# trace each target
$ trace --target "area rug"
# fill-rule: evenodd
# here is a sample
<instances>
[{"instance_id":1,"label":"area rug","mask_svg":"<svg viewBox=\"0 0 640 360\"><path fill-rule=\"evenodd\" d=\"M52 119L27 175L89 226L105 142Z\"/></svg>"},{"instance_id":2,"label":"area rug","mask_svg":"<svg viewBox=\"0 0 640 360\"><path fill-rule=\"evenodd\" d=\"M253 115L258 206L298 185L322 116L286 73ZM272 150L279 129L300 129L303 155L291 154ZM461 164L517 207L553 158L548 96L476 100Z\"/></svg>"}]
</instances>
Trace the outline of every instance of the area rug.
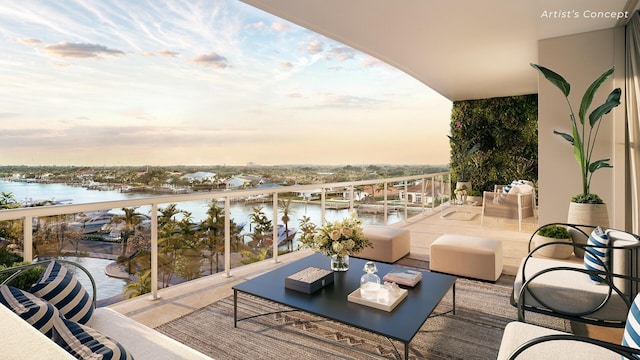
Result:
<instances>
[{"instance_id":1,"label":"area rug","mask_svg":"<svg viewBox=\"0 0 640 360\"><path fill-rule=\"evenodd\" d=\"M300 311L285 312L256 317L239 322L237 328L233 328L233 297L228 297L183 317L160 326L157 330L218 360L233 359L277 359L300 358L345 359L395 359L400 356L404 359L404 344L377 335ZM517 319L517 311L508 303L514 277L504 275L495 283L491 283L461 278L456 283L456 315L450 314L430 317L410 344L409 359L496 359L504 327L508 323ZM292 310L284 306L241 293L238 299L238 318L278 311ZM528 314L528 321L560 330L571 331L569 322L536 314ZM452 308L452 296L449 292L435 310L436 315L444 313Z\"/></svg>"}]
</instances>

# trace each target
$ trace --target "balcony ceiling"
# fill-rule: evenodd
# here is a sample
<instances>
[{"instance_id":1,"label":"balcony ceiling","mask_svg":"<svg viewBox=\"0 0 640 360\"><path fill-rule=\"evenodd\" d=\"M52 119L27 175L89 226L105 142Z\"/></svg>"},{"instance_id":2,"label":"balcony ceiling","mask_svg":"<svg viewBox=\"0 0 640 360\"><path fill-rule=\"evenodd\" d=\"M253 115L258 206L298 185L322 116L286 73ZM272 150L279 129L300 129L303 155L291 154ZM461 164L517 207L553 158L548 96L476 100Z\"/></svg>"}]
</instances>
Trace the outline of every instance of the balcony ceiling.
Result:
<instances>
[{"instance_id":1,"label":"balcony ceiling","mask_svg":"<svg viewBox=\"0 0 640 360\"><path fill-rule=\"evenodd\" d=\"M451 100L460 100L537 93L537 74L528 64L537 61L537 40L597 30L624 25L627 19L586 18L584 11L629 11L629 16L638 6L638 0L460 0L453 1L438 0L241 0L253 6L326 36L379 59L405 72ZM572 18L555 18L555 11L563 11ZM543 16L546 9L550 17Z\"/></svg>"}]
</instances>

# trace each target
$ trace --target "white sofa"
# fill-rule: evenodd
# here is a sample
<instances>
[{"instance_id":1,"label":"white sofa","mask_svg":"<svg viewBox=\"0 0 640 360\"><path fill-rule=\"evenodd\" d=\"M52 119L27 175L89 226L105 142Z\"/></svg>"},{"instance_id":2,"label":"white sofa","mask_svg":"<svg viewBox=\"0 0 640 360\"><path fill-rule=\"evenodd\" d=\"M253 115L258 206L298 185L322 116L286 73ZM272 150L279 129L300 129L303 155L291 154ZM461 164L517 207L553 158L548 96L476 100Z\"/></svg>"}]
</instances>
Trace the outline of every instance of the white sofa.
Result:
<instances>
[{"instance_id":1,"label":"white sofa","mask_svg":"<svg viewBox=\"0 0 640 360\"><path fill-rule=\"evenodd\" d=\"M94 310L92 322L90 327L117 341L137 360L206 360L211 358L169 337L131 319L109 308L98 308ZM4 360L29 360L76 359L5 306L0 305L0 318L2 322L0 329L0 358Z\"/></svg>"},{"instance_id":2,"label":"white sofa","mask_svg":"<svg viewBox=\"0 0 640 360\"><path fill-rule=\"evenodd\" d=\"M87 326L116 341L136 360L210 360L213 359L155 330L133 320L107 307L95 308ZM9 308L0 303L0 359L4 360L75 359L74 357L35 327L15 313ZM95 294L95 284L89 272L81 266L68 261L63 262L67 264L72 264L88 274L93 284L93 290ZM33 267L34 263L23 267ZM95 304L95 296L92 303Z\"/></svg>"}]
</instances>

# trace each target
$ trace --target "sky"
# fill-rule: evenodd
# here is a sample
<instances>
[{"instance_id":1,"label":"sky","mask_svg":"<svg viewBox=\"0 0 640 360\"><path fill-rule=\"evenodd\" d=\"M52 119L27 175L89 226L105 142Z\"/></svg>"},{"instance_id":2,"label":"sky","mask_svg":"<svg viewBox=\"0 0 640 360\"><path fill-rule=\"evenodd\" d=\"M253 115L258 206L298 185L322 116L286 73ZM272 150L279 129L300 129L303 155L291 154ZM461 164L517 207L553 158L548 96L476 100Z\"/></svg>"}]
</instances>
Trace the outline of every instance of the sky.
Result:
<instances>
[{"instance_id":1,"label":"sky","mask_svg":"<svg viewBox=\"0 0 640 360\"><path fill-rule=\"evenodd\" d=\"M445 164L449 158L448 138L451 102L405 73L349 47L236 0L181 1L131 0L92 1L88 0L44 1L0 1L0 165L88 165L93 166L162 165L331 164Z\"/></svg>"}]
</instances>

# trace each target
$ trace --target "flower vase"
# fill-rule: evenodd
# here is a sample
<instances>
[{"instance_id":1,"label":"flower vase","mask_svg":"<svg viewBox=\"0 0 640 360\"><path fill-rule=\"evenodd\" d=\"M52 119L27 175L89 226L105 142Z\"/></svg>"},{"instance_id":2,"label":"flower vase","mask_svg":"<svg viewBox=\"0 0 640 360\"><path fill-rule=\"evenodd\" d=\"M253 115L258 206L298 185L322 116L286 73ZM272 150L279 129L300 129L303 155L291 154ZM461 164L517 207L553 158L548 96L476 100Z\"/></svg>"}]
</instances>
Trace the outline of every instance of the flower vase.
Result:
<instances>
[{"instance_id":1,"label":"flower vase","mask_svg":"<svg viewBox=\"0 0 640 360\"><path fill-rule=\"evenodd\" d=\"M331 255L331 270L343 272L348 270L349 268L349 255L339 256L341 255Z\"/></svg>"}]
</instances>

